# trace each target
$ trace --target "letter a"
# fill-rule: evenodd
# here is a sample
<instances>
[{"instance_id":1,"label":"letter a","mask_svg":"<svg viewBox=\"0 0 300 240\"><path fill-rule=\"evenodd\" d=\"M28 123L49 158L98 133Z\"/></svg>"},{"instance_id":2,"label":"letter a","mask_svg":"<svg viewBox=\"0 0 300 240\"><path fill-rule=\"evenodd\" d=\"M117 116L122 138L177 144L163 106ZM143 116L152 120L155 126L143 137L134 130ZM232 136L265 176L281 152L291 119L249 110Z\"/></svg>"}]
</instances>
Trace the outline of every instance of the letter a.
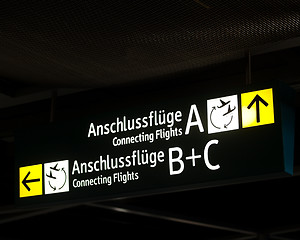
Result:
<instances>
[{"instance_id":1,"label":"letter a","mask_svg":"<svg viewBox=\"0 0 300 240\"><path fill-rule=\"evenodd\" d=\"M197 108L195 104L193 104L192 106L191 104L190 110L186 127L185 134L186 135L188 135L190 131L190 127L193 126L198 126L200 132L204 132L204 130L200 116ZM196 119L196 121L192 121L194 115Z\"/></svg>"},{"instance_id":2,"label":"letter a","mask_svg":"<svg viewBox=\"0 0 300 240\"><path fill-rule=\"evenodd\" d=\"M94 135L92 136L97 136L95 128L93 123L91 123L89 128L88 135L88 139L92 133Z\"/></svg>"},{"instance_id":3,"label":"letter a","mask_svg":"<svg viewBox=\"0 0 300 240\"><path fill-rule=\"evenodd\" d=\"M79 165L76 159L74 162L74 163L72 171L72 174L73 176L76 171L78 175L79 173L80 175L80 170Z\"/></svg>"}]
</instances>

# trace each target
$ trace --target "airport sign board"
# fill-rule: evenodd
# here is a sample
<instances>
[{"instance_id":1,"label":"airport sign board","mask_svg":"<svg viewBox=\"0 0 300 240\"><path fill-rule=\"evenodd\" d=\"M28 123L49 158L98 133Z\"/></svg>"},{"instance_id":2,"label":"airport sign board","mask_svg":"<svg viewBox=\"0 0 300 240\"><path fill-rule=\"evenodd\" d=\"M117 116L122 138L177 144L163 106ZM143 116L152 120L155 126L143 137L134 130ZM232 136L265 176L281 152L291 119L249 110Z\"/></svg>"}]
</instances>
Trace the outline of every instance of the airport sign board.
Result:
<instances>
[{"instance_id":1,"label":"airport sign board","mask_svg":"<svg viewBox=\"0 0 300 240\"><path fill-rule=\"evenodd\" d=\"M293 93L291 89L276 83L262 86L249 86L244 89L202 94L174 99L166 102L154 102L146 106L130 106L126 109L118 109L100 113L95 116L89 116L32 128L20 130L16 135L16 157L15 172L16 180L15 195L16 203L22 205L40 205L70 202L81 202L134 196L144 194L152 194L229 184L290 175L293 171L294 129Z\"/></svg>"}]
</instances>

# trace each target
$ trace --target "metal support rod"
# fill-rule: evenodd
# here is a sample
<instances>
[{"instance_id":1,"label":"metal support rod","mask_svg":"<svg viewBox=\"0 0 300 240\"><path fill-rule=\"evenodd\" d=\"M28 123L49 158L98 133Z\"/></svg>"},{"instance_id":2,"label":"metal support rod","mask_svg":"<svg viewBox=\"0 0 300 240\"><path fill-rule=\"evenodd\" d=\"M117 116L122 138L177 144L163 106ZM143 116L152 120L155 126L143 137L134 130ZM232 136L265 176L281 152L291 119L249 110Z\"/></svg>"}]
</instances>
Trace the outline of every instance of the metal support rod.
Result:
<instances>
[{"instance_id":1,"label":"metal support rod","mask_svg":"<svg viewBox=\"0 0 300 240\"><path fill-rule=\"evenodd\" d=\"M270 235L271 236L284 234L294 232L299 232L300 230L300 224L296 224L294 225L279 227L274 228L276 229L269 229L268 231Z\"/></svg>"},{"instance_id":2,"label":"metal support rod","mask_svg":"<svg viewBox=\"0 0 300 240\"><path fill-rule=\"evenodd\" d=\"M56 103L57 95L57 89L53 89L51 93L52 93L51 98L51 103L50 118L50 123L54 122L55 116Z\"/></svg>"},{"instance_id":3,"label":"metal support rod","mask_svg":"<svg viewBox=\"0 0 300 240\"><path fill-rule=\"evenodd\" d=\"M257 233L254 231L237 227L230 226L217 224L215 223L210 223L197 220L188 218L187 217L177 216L169 213L163 212L157 212L153 210L145 209L141 209L135 208L131 206L127 206L121 205L117 206L113 206L97 203L87 203L86 205L88 206L101 208L124 213L132 214L140 216L155 218L174 222L187 224L197 226L232 232L244 234L248 237L252 238L257 236Z\"/></svg>"},{"instance_id":4,"label":"metal support rod","mask_svg":"<svg viewBox=\"0 0 300 240\"><path fill-rule=\"evenodd\" d=\"M247 59L246 74L246 85L248 85L252 83L251 74L251 55L250 51L248 51L247 55Z\"/></svg>"}]
</instances>

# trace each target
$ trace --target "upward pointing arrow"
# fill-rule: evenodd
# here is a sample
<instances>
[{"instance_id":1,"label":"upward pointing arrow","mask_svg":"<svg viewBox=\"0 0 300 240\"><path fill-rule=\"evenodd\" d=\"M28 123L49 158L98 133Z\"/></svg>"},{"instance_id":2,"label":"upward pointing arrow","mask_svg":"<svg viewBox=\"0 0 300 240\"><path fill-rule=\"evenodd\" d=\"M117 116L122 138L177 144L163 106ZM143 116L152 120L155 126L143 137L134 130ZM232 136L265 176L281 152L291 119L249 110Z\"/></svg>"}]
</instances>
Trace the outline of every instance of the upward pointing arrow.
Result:
<instances>
[{"instance_id":1,"label":"upward pointing arrow","mask_svg":"<svg viewBox=\"0 0 300 240\"><path fill-rule=\"evenodd\" d=\"M268 104L268 103L257 94L250 103L247 108L250 109L254 104L255 102L256 104L256 120L258 124L260 121L260 110L259 106L260 106L259 102L260 102L266 106L267 108Z\"/></svg>"}]
</instances>

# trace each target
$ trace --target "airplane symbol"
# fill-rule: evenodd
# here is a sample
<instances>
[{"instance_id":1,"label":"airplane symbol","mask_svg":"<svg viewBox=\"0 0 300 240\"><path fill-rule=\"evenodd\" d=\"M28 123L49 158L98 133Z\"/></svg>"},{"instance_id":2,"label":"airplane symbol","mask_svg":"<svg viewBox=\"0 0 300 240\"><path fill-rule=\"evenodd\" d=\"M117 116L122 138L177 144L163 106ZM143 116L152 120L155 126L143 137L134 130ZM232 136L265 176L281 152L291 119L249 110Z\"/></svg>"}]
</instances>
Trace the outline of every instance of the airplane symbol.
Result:
<instances>
[{"instance_id":1,"label":"airplane symbol","mask_svg":"<svg viewBox=\"0 0 300 240\"><path fill-rule=\"evenodd\" d=\"M222 115L225 116L230 113L236 109L236 107L235 105L233 109L230 108L230 104L228 107L228 111L224 114Z\"/></svg>"},{"instance_id":2,"label":"airplane symbol","mask_svg":"<svg viewBox=\"0 0 300 240\"><path fill-rule=\"evenodd\" d=\"M239 129L239 110L238 95L232 95L230 96L226 96L207 100L207 114L208 134L229 131Z\"/></svg>"},{"instance_id":3,"label":"airplane symbol","mask_svg":"<svg viewBox=\"0 0 300 240\"><path fill-rule=\"evenodd\" d=\"M47 177L54 179L55 179L57 178L52 175L52 171L50 171L50 175L46 174Z\"/></svg>"},{"instance_id":4,"label":"airplane symbol","mask_svg":"<svg viewBox=\"0 0 300 240\"><path fill-rule=\"evenodd\" d=\"M58 171L59 171L61 170L57 168L58 164L58 162L54 167L50 167L51 171L50 169L50 175L46 174L47 177L54 179L56 179L55 175L54 177L51 170Z\"/></svg>"},{"instance_id":5,"label":"airplane symbol","mask_svg":"<svg viewBox=\"0 0 300 240\"><path fill-rule=\"evenodd\" d=\"M58 164L58 162L54 167L50 167L50 169L57 171L61 170L57 168Z\"/></svg>"},{"instance_id":6,"label":"airplane symbol","mask_svg":"<svg viewBox=\"0 0 300 240\"><path fill-rule=\"evenodd\" d=\"M226 102L221 99L220 98L221 106L216 106L219 108L221 108L225 106L229 103L230 103L230 100Z\"/></svg>"}]
</instances>

